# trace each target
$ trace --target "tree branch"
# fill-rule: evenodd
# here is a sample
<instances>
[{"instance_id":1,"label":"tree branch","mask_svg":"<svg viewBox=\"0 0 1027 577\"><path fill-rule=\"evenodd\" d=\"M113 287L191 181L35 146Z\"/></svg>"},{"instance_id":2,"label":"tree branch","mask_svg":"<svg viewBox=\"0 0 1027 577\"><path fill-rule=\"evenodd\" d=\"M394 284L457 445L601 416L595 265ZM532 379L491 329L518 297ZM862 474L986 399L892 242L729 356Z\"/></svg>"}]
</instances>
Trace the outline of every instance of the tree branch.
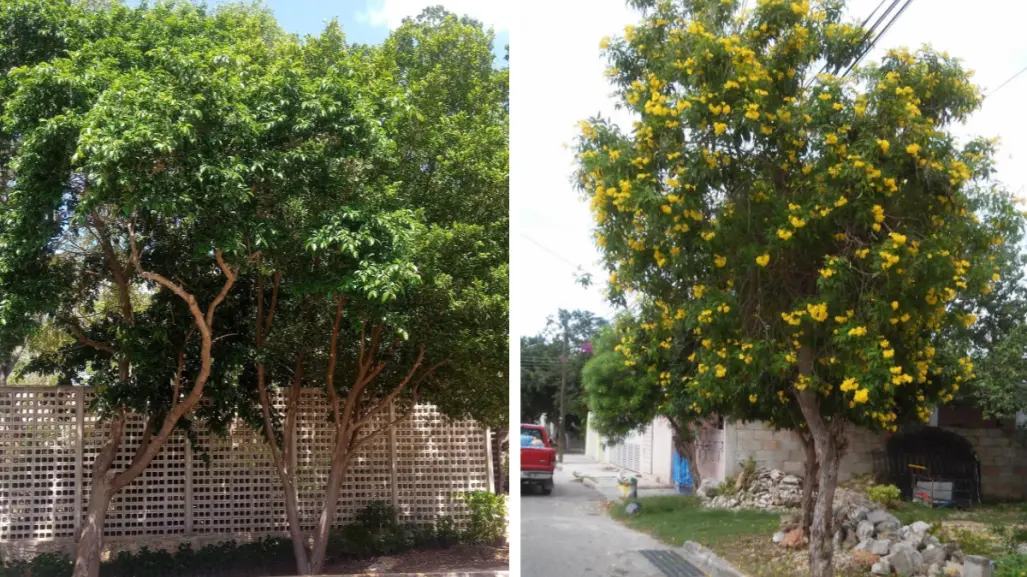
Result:
<instances>
[{"instance_id":1,"label":"tree branch","mask_svg":"<svg viewBox=\"0 0 1027 577\"><path fill-rule=\"evenodd\" d=\"M380 362L372 367L373 360L376 355L379 343L379 338L383 328L383 324L379 324L372 330L371 345L365 362L363 350L364 330L362 326L361 351L361 357L358 361L359 369L357 377L347 396L344 408L343 418L339 426L344 426L347 433L352 433L355 429L349 425L355 416L360 414L359 407L359 400L363 390L381 371L385 366L385 362ZM372 369L370 374L367 374L368 367Z\"/></svg>"},{"instance_id":2,"label":"tree branch","mask_svg":"<svg viewBox=\"0 0 1027 577\"><path fill-rule=\"evenodd\" d=\"M377 413L387 408L404 390L423 360L425 345L421 345L418 357L415 363L404 380L384 399L371 409L367 414L352 426L352 430L356 430L370 422ZM437 363L422 373L414 383L415 397L420 384L429 376L442 366L448 363L450 359L446 359Z\"/></svg>"},{"instance_id":3,"label":"tree branch","mask_svg":"<svg viewBox=\"0 0 1027 577\"><path fill-rule=\"evenodd\" d=\"M283 433L286 467L293 467L295 460L295 456L293 452L294 443L293 438L295 432L297 417L297 409L301 392L301 387L304 370L303 370L305 354L301 352L298 359L295 374L287 401L285 429Z\"/></svg>"},{"instance_id":4,"label":"tree branch","mask_svg":"<svg viewBox=\"0 0 1027 577\"><path fill-rule=\"evenodd\" d=\"M265 335L271 331L276 312L279 287L281 276L281 271L275 271L272 298L266 321L266 326L264 330Z\"/></svg>"},{"instance_id":5,"label":"tree branch","mask_svg":"<svg viewBox=\"0 0 1027 577\"><path fill-rule=\"evenodd\" d=\"M148 417L144 425L143 434L130 466L134 466L139 462L143 455L149 447L152 436L152 416Z\"/></svg>"},{"instance_id":6,"label":"tree branch","mask_svg":"<svg viewBox=\"0 0 1027 577\"><path fill-rule=\"evenodd\" d=\"M352 441L356 436L356 431L351 435L351 442L347 457L356 453L362 446L381 435L412 416L414 412L413 404L410 409L404 415L393 420L379 428L372 431L355 442ZM414 405L416 405L416 391L415 394L415 400Z\"/></svg>"},{"instance_id":7,"label":"tree branch","mask_svg":"<svg viewBox=\"0 0 1027 577\"><path fill-rule=\"evenodd\" d=\"M340 413L339 398L334 386L334 375L336 367L337 357L337 343L345 301L345 296L340 294L337 298L337 307L330 340L329 358L326 377L326 386L332 407L333 415L337 429L341 427L342 423L342 416Z\"/></svg>"},{"instance_id":8,"label":"tree branch","mask_svg":"<svg viewBox=\"0 0 1027 577\"><path fill-rule=\"evenodd\" d=\"M206 316L206 322L209 328L211 326L214 312L217 307L224 300L236 279L236 275L234 271L226 265L223 259L223 252L218 248L215 252L215 258L218 266L222 271L228 280L224 284L221 290L213 302L209 305Z\"/></svg>"},{"instance_id":9,"label":"tree branch","mask_svg":"<svg viewBox=\"0 0 1027 577\"><path fill-rule=\"evenodd\" d=\"M279 471L283 471L281 455L280 450L275 437L274 429L271 417L271 406L270 399L265 386L265 368L263 363L257 363L257 380L259 396L259 400L261 405L265 429L265 433L271 450L273 462Z\"/></svg>"},{"instance_id":10,"label":"tree branch","mask_svg":"<svg viewBox=\"0 0 1027 577\"><path fill-rule=\"evenodd\" d=\"M175 429L180 419L202 400L203 388L211 373L212 358L211 351L213 342L211 322L216 305L220 303L235 282L236 274L224 264L220 250L216 252L219 267L225 272L227 278L221 292L208 309L208 314L205 319L194 295L190 294L182 287L159 274L146 271L142 268L133 225L129 222L130 244L133 264L140 275L144 278L158 283L172 291L186 302L202 338L200 371L195 378L192 389L187 397L167 414L159 431L144 451L137 452L137 457L130 466L114 477L111 485L113 490L118 490L137 478L159 452Z\"/></svg>"},{"instance_id":11,"label":"tree branch","mask_svg":"<svg viewBox=\"0 0 1027 577\"><path fill-rule=\"evenodd\" d=\"M119 299L125 320L130 324L134 324L134 314L131 301L131 296L128 283L131 269L122 265L115 252L105 222L94 210L90 215L95 227L104 254L119 292Z\"/></svg>"},{"instance_id":12,"label":"tree branch","mask_svg":"<svg viewBox=\"0 0 1027 577\"><path fill-rule=\"evenodd\" d=\"M96 341L91 339L86 336L81 328L74 321L68 320L66 322L68 323L69 329L78 340L84 344L98 350L108 352L109 354L116 355L117 351L112 346L105 343Z\"/></svg>"}]
</instances>

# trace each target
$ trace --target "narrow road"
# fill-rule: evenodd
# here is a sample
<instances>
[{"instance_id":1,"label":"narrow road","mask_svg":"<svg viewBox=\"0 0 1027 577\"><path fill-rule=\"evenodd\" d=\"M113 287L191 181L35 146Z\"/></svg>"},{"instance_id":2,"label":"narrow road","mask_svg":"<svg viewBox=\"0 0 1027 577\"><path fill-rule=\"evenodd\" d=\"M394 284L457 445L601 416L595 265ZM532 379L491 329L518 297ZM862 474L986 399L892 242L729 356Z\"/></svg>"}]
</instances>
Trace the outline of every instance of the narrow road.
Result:
<instances>
[{"instance_id":1,"label":"narrow road","mask_svg":"<svg viewBox=\"0 0 1027 577\"><path fill-rule=\"evenodd\" d=\"M522 495L521 534L521 570L523 577L666 577L663 573L637 552L644 549L668 549L668 547L647 535L632 530L612 519L603 511L603 498L599 492L575 481L571 473L575 463L592 462L585 456L567 454L561 470L556 472L555 485L552 495L529 494L527 488Z\"/></svg>"}]
</instances>

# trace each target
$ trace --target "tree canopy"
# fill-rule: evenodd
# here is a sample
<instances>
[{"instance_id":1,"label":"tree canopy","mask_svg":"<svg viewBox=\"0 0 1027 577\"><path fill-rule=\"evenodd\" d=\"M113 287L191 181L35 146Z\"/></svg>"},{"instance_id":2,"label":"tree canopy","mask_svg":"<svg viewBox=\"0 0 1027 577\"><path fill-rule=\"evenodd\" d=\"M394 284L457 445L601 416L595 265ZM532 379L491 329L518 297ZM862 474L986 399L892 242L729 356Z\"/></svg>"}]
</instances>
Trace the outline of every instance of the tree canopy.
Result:
<instances>
[{"instance_id":1,"label":"tree canopy","mask_svg":"<svg viewBox=\"0 0 1027 577\"><path fill-rule=\"evenodd\" d=\"M97 408L112 423L107 441L94 466L89 522L80 540L78 575L95 574L106 502L141 472L173 431L201 419L217 429L240 415L275 439L282 424L279 415L263 415L266 389L315 386L325 388L333 420L349 414L342 446L355 450L375 431L363 430L386 406L429 400L452 418L475 417L487 425L503 426L507 419L507 146L508 74L492 67L492 34L476 22L434 9L406 22L381 46L351 46L336 22L308 39L284 33L265 8L233 4L210 9L179 1L131 8L105 2L93 7L55 0L20 0L0 10L1 33L18 41L0 54L7 73L0 86L3 187L0 195L0 350L6 356L42 325L58 327L74 339L32 359L30 369L57 376L62 384L93 385L98 393ZM129 468L108 475L129 414L143 415L149 424Z\"/></svg>"},{"instance_id":2,"label":"tree canopy","mask_svg":"<svg viewBox=\"0 0 1027 577\"><path fill-rule=\"evenodd\" d=\"M583 123L579 143L580 185L592 202L598 241L611 274L610 293L620 302L632 293L649 295L663 322L693 336L700 346L687 359L689 370L673 383L715 404L743 397L766 407L792 396L814 438L822 473L811 544L812 575L830 575L830 508L845 423L891 431L910 416L927 421L934 405L948 401L975 375L968 347L947 346L943 340L973 324L981 314L980 298L1001 284L1000 248L1023 229L1023 219L1008 193L991 183L994 143L980 138L960 144L949 129L980 106L981 95L957 60L928 48L889 51L882 61L844 70L865 47L867 31L842 19L844 2L767 0L746 11L734 0L637 0L645 19L616 39L603 42L620 103L638 118L629 133L599 117Z\"/></svg>"},{"instance_id":3,"label":"tree canopy","mask_svg":"<svg viewBox=\"0 0 1027 577\"><path fill-rule=\"evenodd\" d=\"M575 430L584 425L589 410L582 382L582 368L591 355L586 350L603 328L608 325L608 321L588 311L578 310L570 311L562 309L548 319L546 328L534 336L521 336L521 422L537 422L544 414L550 422L558 421L562 370L562 358L564 354L564 331L567 336L567 376L566 395L568 419L568 429Z\"/></svg>"}]
</instances>

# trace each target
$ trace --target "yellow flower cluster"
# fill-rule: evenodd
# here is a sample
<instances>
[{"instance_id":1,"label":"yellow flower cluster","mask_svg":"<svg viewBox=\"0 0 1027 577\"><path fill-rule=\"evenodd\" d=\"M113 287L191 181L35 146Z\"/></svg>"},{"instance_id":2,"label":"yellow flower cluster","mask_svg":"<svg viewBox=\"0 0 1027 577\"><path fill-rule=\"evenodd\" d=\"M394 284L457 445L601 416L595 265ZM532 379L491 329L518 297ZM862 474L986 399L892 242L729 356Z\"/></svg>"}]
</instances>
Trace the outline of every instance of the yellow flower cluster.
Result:
<instances>
[{"instance_id":1,"label":"yellow flower cluster","mask_svg":"<svg viewBox=\"0 0 1027 577\"><path fill-rule=\"evenodd\" d=\"M827 303L821 303L817 304L807 304L807 310L814 321L821 322L825 321L828 317Z\"/></svg>"}]
</instances>

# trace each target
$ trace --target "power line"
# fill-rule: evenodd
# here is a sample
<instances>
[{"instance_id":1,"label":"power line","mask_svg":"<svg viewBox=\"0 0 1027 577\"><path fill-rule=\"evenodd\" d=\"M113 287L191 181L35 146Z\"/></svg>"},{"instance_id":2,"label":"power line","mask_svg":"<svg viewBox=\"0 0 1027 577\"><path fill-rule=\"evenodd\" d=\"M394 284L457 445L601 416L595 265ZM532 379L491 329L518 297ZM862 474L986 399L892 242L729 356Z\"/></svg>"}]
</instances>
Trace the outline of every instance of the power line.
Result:
<instances>
[{"instance_id":1,"label":"power line","mask_svg":"<svg viewBox=\"0 0 1027 577\"><path fill-rule=\"evenodd\" d=\"M545 251L559 259L565 262L571 266L577 269L582 269L581 266L574 263L568 259L545 246L524 234L522 232L521 236L523 237Z\"/></svg>"},{"instance_id":2,"label":"power line","mask_svg":"<svg viewBox=\"0 0 1027 577\"><path fill-rule=\"evenodd\" d=\"M1025 66L1006 80L996 88L983 97L983 100L995 94L996 93L1027 70L1027 66Z\"/></svg>"},{"instance_id":3,"label":"power line","mask_svg":"<svg viewBox=\"0 0 1027 577\"><path fill-rule=\"evenodd\" d=\"M888 31L914 0L905 0L905 2L896 14L892 17L881 31L859 55L853 62L842 76L843 77L847 76L850 71L870 52L877 43ZM886 17L888 13L893 9L898 0L895 0L882 17L882 19ZM880 23L880 18L875 26Z\"/></svg>"},{"instance_id":4,"label":"power line","mask_svg":"<svg viewBox=\"0 0 1027 577\"><path fill-rule=\"evenodd\" d=\"M873 16L877 13L887 0L881 0L877 6L864 20L861 25L861 28L866 29L867 24ZM812 84L819 75L827 71L829 65L826 61L819 72L811 78L809 79L809 83L803 86L804 89L812 85ZM865 42L868 37L872 34L873 28L865 31L863 38L861 38L860 43ZM889 12L892 8L899 0L893 0L892 5L888 10ZM834 71L836 74L840 67L836 67ZM875 28L879 22L875 22L874 26ZM885 16L888 15L886 11Z\"/></svg>"}]
</instances>

